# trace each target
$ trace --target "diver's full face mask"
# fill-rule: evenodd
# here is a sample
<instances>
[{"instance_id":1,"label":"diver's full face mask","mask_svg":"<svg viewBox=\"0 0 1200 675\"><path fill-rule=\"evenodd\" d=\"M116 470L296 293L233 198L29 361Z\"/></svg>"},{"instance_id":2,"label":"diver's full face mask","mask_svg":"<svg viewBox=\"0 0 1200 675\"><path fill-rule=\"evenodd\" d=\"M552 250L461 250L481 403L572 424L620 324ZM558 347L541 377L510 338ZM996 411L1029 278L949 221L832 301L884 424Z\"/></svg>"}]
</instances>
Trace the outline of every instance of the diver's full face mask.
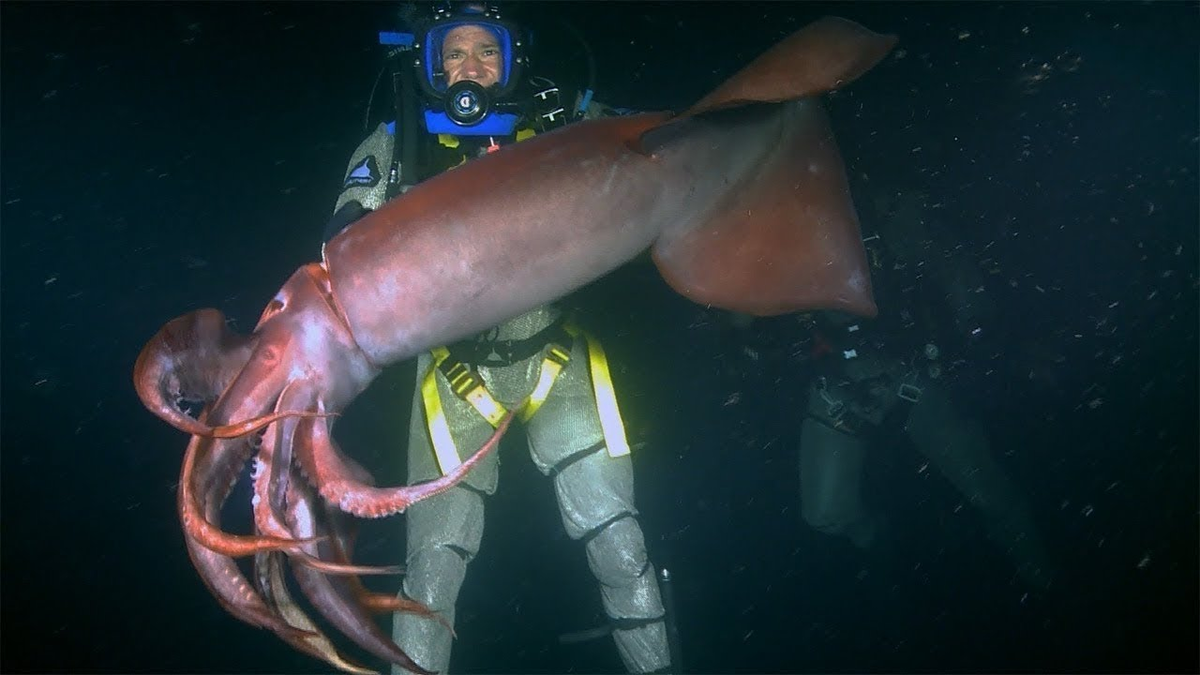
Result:
<instances>
[{"instance_id":1,"label":"diver's full face mask","mask_svg":"<svg viewBox=\"0 0 1200 675\"><path fill-rule=\"evenodd\" d=\"M418 47L417 67L422 90L427 102L424 116L428 132L460 135L507 135L512 133L521 115L510 100L518 82L522 45L516 30L506 22L484 14L438 21L429 29ZM449 84L443 60L443 46L448 33L464 26L476 26L488 32L495 40L500 62L498 82L486 87L466 78Z\"/></svg>"}]
</instances>

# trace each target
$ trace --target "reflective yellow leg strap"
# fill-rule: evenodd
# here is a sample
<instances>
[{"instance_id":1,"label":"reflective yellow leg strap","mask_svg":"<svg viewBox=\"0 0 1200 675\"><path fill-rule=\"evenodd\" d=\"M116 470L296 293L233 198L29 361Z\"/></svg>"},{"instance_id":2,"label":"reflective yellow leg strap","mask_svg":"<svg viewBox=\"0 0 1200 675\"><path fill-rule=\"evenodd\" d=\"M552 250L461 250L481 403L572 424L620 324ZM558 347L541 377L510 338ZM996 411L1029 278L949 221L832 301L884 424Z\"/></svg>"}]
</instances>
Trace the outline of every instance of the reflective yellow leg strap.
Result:
<instances>
[{"instance_id":1,"label":"reflective yellow leg strap","mask_svg":"<svg viewBox=\"0 0 1200 675\"><path fill-rule=\"evenodd\" d=\"M461 464L461 459L451 436L437 387L436 372L442 370L455 394L472 405L492 426L497 426L508 411L488 391L476 374L462 363L445 365L450 353L444 346L432 350L433 362L422 381L421 389L430 438L439 467L444 475ZM614 458L629 455L630 450L618 406L605 351L599 341L588 333L568 322L563 328L574 338L584 337L586 343L594 395L608 454ZM519 413L522 420L529 421L547 399L554 382L570 360L570 350L557 344L551 344L543 360L537 384Z\"/></svg>"},{"instance_id":2,"label":"reflective yellow leg strap","mask_svg":"<svg viewBox=\"0 0 1200 675\"><path fill-rule=\"evenodd\" d=\"M561 371L569 363L570 353L568 349L557 344L551 343L541 365L539 379L527 401L520 411L520 419L525 422L532 418L548 397L551 388Z\"/></svg>"},{"instance_id":3,"label":"reflective yellow leg strap","mask_svg":"<svg viewBox=\"0 0 1200 675\"><path fill-rule=\"evenodd\" d=\"M450 352L444 346L432 349L433 363L423 379L421 389L430 438L439 467L444 475L461 465L461 459L451 436L437 387L436 372L440 369L446 377L453 392L474 407L493 427L497 427L508 412L488 391L475 372L462 363L446 364Z\"/></svg>"},{"instance_id":4,"label":"reflective yellow leg strap","mask_svg":"<svg viewBox=\"0 0 1200 675\"><path fill-rule=\"evenodd\" d=\"M471 405L495 428L499 425L508 411L493 397L477 374L466 364L459 362L447 365L444 357L438 360L438 367L447 378L450 387L454 394Z\"/></svg>"},{"instance_id":5,"label":"reflective yellow leg strap","mask_svg":"<svg viewBox=\"0 0 1200 675\"><path fill-rule=\"evenodd\" d=\"M608 454L614 458L629 455L630 449L625 433L624 427L619 411L606 355L599 341L588 333L568 322L564 327L567 332L575 338L581 335L585 338L588 351L590 371L599 416Z\"/></svg>"},{"instance_id":6,"label":"reflective yellow leg strap","mask_svg":"<svg viewBox=\"0 0 1200 675\"><path fill-rule=\"evenodd\" d=\"M422 380L421 390L428 428L430 441L433 447L435 457L443 476L461 465L461 461L450 432L438 391L436 376L439 367L450 353L443 347L432 350L433 361Z\"/></svg>"}]
</instances>

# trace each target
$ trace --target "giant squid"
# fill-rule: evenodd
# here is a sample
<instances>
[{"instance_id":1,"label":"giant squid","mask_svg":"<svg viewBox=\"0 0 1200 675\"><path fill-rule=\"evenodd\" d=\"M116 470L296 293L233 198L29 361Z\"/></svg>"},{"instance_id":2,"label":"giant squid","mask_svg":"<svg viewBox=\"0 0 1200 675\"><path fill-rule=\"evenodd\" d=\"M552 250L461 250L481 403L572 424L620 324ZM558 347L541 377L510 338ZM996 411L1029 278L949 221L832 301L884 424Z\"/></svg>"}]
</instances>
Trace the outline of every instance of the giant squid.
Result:
<instances>
[{"instance_id":1,"label":"giant squid","mask_svg":"<svg viewBox=\"0 0 1200 675\"><path fill-rule=\"evenodd\" d=\"M504 148L423 182L339 232L321 251L321 260L302 265L267 304L250 334L235 333L219 309L201 309L171 320L147 342L134 367L134 387L148 410L189 436L176 501L188 552L199 574L222 607L242 621L271 631L292 646L347 672L373 672L343 653L287 589L285 568L324 621L372 656L423 673L377 626L374 614L408 610L440 620L420 604L367 591L357 575L397 571L354 565L350 518L384 518L451 487L496 447L512 418L506 418L489 441L443 478L424 484L382 488L331 436L331 421L388 366L476 333L558 298L613 271L647 251L669 286L699 304L760 316L829 308L871 317L876 312L860 230L840 155L819 96L857 79L885 57L897 40L830 16L789 35L682 113L654 112L581 122ZM253 458L253 534L232 534L222 530L219 514L245 464ZM235 558L255 556L254 580L245 577Z\"/></svg>"}]
</instances>

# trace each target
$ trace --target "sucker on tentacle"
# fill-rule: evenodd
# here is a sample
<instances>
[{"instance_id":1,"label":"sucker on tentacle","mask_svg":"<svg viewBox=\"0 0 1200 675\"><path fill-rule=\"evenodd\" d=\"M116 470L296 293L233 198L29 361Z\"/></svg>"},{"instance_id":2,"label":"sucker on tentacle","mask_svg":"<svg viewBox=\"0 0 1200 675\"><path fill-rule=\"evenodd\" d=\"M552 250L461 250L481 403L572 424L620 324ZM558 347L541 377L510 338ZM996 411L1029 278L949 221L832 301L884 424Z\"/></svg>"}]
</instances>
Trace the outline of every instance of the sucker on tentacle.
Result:
<instances>
[{"instance_id":1,"label":"sucker on tentacle","mask_svg":"<svg viewBox=\"0 0 1200 675\"><path fill-rule=\"evenodd\" d=\"M311 635L306 631L292 626L271 610L249 584L232 558L207 549L196 540L185 526L184 537L189 556L210 592L225 610L252 626L269 629L286 640L298 639ZM214 466L212 454L203 452L205 445L211 445L214 440L199 436L193 436L186 452L194 457L203 454L196 476L200 483L196 488L203 498L201 515L203 519L217 519L221 504L236 472L220 471L220 466Z\"/></svg>"},{"instance_id":2,"label":"sucker on tentacle","mask_svg":"<svg viewBox=\"0 0 1200 675\"><path fill-rule=\"evenodd\" d=\"M444 617L418 602L397 595L378 593L367 589L360 580L350 575L346 580L361 605L370 612L377 614L388 614L398 612L414 614L437 621L443 625L453 637L457 638L456 631ZM330 541L337 559L347 561L353 548L353 537L348 529L350 517L321 499L320 509L333 535ZM365 482L372 482L370 474L350 458L346 456L347 464Z\"/></svg>"},{"instance_id":3,"label":"sucker on tentacle","mask_svg":"<svg viewBox=\"0 0 1200 675\"><path fill-rule=\"evenodd\" d=\"M469 458L454 469L438 479L421 484L390 488L378 488L355 479L343 455L329 435L327 424L308 417L300 421L296 447L297 457L311 483L328 503L335 505L343 511L362 518L378 518L401 513L416 502L441 493L451 488L498 446L499 442L511 423L514 414L510 411L503 419L487 442Z\"/></svg>"},{"instance_id":4,"label":"sucker on tentacle","mask_svg":"<svg viewBox=\"0 0 1200 675\"><path fill-rule=\"evenodd\" d=\"M211 463L217 466L224 464L240 467L250 455L249 451L242 452L226 445L245 445L244 441L230 441L193 436L193 441L186 449L177 494L177 505L179 516L185 531L197 544L220 555L235 557L243 557L262 552L281 550L301 550L306 541L291 538L257 535L235 535L224 532L206 517L203 506L198 495L196 466L203 454L212 454ZM216 501L223 502L229 491L227 487Z\"/></svg>"},{"instance_id":5,"label":"sucker on tentacle","mask_svg":"<svg viewBox=\"0 0 1200 675\"><path fill-rule=\"evenodd\" d=\"M291 417L282 420L266 432L254 460L252 509L256 528L262 534L283 539L298 540L285 524L286 497L294 472L292 450L298 417ZM371 566L350 564L348 555L336 561L323 560L310 555L300 548L286 551L308 566L327 574L346 575L386 575L402 573L402 566ZM293 382L286 387L277 404L278 408L309 409L315 396L307 389L298 390Z\"/></svg>"}]
</instances>

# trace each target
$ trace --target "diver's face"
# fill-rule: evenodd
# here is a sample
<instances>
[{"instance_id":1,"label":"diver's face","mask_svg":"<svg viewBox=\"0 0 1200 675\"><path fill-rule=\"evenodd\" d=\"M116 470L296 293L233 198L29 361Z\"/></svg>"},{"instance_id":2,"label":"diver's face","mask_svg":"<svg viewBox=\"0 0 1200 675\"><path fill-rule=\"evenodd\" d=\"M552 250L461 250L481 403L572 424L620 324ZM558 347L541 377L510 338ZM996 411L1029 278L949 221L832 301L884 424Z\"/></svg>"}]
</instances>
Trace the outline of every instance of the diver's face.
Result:
<instances>
[{"instance_id":1,"label":"diver's face","mask_svg":"<svg viewBox=\"0 0 1200 675\"><path fill-rule=\"evenodd\" d=\"M447 32L442 44L442 64L448 86L463 80L472 80L485 87L499 83L502 69L502 59L500 47L494 34L490 31L478 25L461 25Z\"/></svg>"}]
</instances>

